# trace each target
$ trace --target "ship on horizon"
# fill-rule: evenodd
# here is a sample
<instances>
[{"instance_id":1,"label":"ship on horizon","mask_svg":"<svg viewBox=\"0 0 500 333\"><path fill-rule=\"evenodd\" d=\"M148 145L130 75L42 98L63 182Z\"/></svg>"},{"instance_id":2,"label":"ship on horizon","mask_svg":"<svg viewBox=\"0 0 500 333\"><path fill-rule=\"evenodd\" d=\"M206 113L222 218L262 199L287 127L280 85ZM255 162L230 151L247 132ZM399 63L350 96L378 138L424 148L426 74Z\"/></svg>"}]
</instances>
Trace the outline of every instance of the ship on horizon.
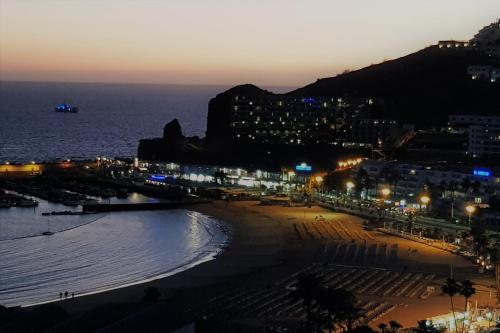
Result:
<instances>
[{"instance_id":1,"label":"ship on horizon","mask_svg":"<svg viewBox=\"0 0 500 333\"><path fill-rule=\"evenodd\" d=\"M65 102L63 102L55 107L55 112L68 113L77 113L78 111L78 107L71 106Z\"/></svg>"}]
</instances>

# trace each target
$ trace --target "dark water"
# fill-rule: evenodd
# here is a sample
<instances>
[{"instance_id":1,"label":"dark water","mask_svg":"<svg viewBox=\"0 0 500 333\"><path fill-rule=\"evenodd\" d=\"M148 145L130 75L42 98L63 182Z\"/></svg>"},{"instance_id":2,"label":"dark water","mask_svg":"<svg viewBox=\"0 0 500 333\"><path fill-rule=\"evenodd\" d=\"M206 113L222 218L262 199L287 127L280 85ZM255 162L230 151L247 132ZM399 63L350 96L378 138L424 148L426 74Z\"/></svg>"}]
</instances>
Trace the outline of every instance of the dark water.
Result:
<instances>
[{"instance_id":1,"label":"dark water","mask_svg":"<svg viewBox=\"0 0 500 333\"><path fill-rule=\"evenodd\" d=\"M17 161L21 162L49 160L59 158L94 158L98 156L135 156L139 139L161 136L164 125L175 117L180 120L185 136L204 136L209 100L230 87L223 86L151 85L129 84L40 83L26 82L0 82L0 162L9 161ZM63 101L79 107L80 112L75 114L54 113L54 107ZM266 87L274 92L284 92L293 89L284 87Z\"/></svg>"},{"instance_id":2,"label":"dark water","mask_svg":"<svg viewBox=\"0 0 500 333\"><path fill-rule=\"evenodd\" d=\"M94 158L98 156L132 156L136 154L139 139L149 137L161 136L164 124L174 118L178 118L186 135L204 135L208 101L218 93L224 91L228 87L216 86L137 85L99 84L0 82L0 161L38 161L59 158ZM63 114L54 112L54 107L64 100L79 107L80 112L76 114Z\"/></svg>"},{"instance_id":3,"label":"dark water","mask_svg":"<svg viewBox=\"0 0 500 333\"><path fill-rule=\"evenodd\" d=\"M79 216L69 216L54 218L39 215L41 210L49 211L60 207L41 200L40 206L35 209L11 208L0 210L0 234L4 236L0 241L0 304L6 306L25 305L57 300L60 292L69 291L79 296L152 280L168 276L214 258L228 241L228 234L223 232L218 226L221 222L199 213L182 210L131 212L116 212L85 217ZM60 231L51 236L40 236L12 239L7 238L25 235L39 234L40 228L48 228L52 231ZM90 218L92 221L78 221L83 218ZM23 220L23 224L19 227L19 220Z\"/></svg>"}]
</instances>

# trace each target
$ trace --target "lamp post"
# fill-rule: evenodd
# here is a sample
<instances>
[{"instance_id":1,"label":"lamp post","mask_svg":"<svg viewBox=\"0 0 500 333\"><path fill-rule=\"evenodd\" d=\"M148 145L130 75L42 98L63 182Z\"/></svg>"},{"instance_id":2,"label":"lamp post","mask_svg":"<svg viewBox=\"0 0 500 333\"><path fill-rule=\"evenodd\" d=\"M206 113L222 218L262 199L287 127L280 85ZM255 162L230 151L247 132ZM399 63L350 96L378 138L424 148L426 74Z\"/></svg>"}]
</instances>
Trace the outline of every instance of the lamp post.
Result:
<instances>
[{"instance_id":1,"label":"lamp post","mask_svg":"<svg viewBox=\"0 0 500 333\"><path fill-rule=\"evenodd\" d=\"M469 228L471 224L471 217L473 213L474 213L476 209L475 206L471 205L467 205L465 208L465 209L468 214L468 224Z\"/></svg>"},{"instance_id":2,"label":"lamp post","mask_svg":"<svg viewBox=\"0 0 500 333\"><path fill-rule=\"evenodd\" d=\"M426 207L427 208L429 203L430 203L431 200L429 196L425 195L424 195L420 197L421 207L419 208L422 208L422 204L424 204Z\"/></svg>"},{"instance_id":3,"label":"lamp post","mask_svg":"<svg viewBox=\"0 0 500 333\"><path fill-rule=\"evenodd\" d=\"M391 190L388 188L383 188L381 191L381 192L384 197L388 197L391 193Z\"/></svg>"}]
</instances>

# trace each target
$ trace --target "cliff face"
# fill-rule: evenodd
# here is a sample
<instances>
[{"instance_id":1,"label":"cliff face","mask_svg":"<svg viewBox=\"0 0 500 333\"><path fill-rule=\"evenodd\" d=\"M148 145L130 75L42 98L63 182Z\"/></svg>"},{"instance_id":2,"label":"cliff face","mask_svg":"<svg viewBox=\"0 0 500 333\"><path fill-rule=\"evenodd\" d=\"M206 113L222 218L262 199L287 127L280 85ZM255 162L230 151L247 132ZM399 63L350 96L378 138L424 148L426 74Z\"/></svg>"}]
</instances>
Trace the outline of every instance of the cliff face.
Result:
<instances>
[{"instance_id":1,"label":"cliff face","mask_svg":"<svg viewBox=\"0 0 500 333\"><path fill-rule=\"evenodd\" d=\"M234 96L243 95L249 97L257 97L259 96L274 95L270 92L259 88L254 85L248 84L244 84L232 88L224 92L219 94L214 98L210 100L209 104L207 120L207 125L206 138L208 143L215 144L222 144L226 140L231 140L230 123L232 110L231 109L231 101L236 97Z\"/></svg>"}]
</instances>

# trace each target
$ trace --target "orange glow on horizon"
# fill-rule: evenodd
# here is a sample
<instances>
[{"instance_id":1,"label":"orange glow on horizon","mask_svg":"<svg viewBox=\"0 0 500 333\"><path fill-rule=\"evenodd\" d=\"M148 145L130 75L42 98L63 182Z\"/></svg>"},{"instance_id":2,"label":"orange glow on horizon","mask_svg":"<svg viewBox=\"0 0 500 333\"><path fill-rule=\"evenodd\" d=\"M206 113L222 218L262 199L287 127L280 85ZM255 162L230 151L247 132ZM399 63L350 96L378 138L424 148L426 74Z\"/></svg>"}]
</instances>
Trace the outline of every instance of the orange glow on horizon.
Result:
<instances>
[{"instance_id":1,"label":"orange glow on horizon","mask_svg":"<svg viewBox=\"0 0 500 333\"><path fill-rule=\"evenodd\" d=\"M359 0L350 2L338 0L283 0L244 2L232 2L216 0L159 1L155 0L61 1L57 0L35 1L0 0L0 80L174 83L203 84L234 84L248 82L264 85L304 85L322 77L334 76L346 69L355 69L410 53L443 39L468 39L482 26L492 22L498 14L497 0L447 0L424 2L420 0L384 0L373 2Z\"/></svg>"}]
</instances>

